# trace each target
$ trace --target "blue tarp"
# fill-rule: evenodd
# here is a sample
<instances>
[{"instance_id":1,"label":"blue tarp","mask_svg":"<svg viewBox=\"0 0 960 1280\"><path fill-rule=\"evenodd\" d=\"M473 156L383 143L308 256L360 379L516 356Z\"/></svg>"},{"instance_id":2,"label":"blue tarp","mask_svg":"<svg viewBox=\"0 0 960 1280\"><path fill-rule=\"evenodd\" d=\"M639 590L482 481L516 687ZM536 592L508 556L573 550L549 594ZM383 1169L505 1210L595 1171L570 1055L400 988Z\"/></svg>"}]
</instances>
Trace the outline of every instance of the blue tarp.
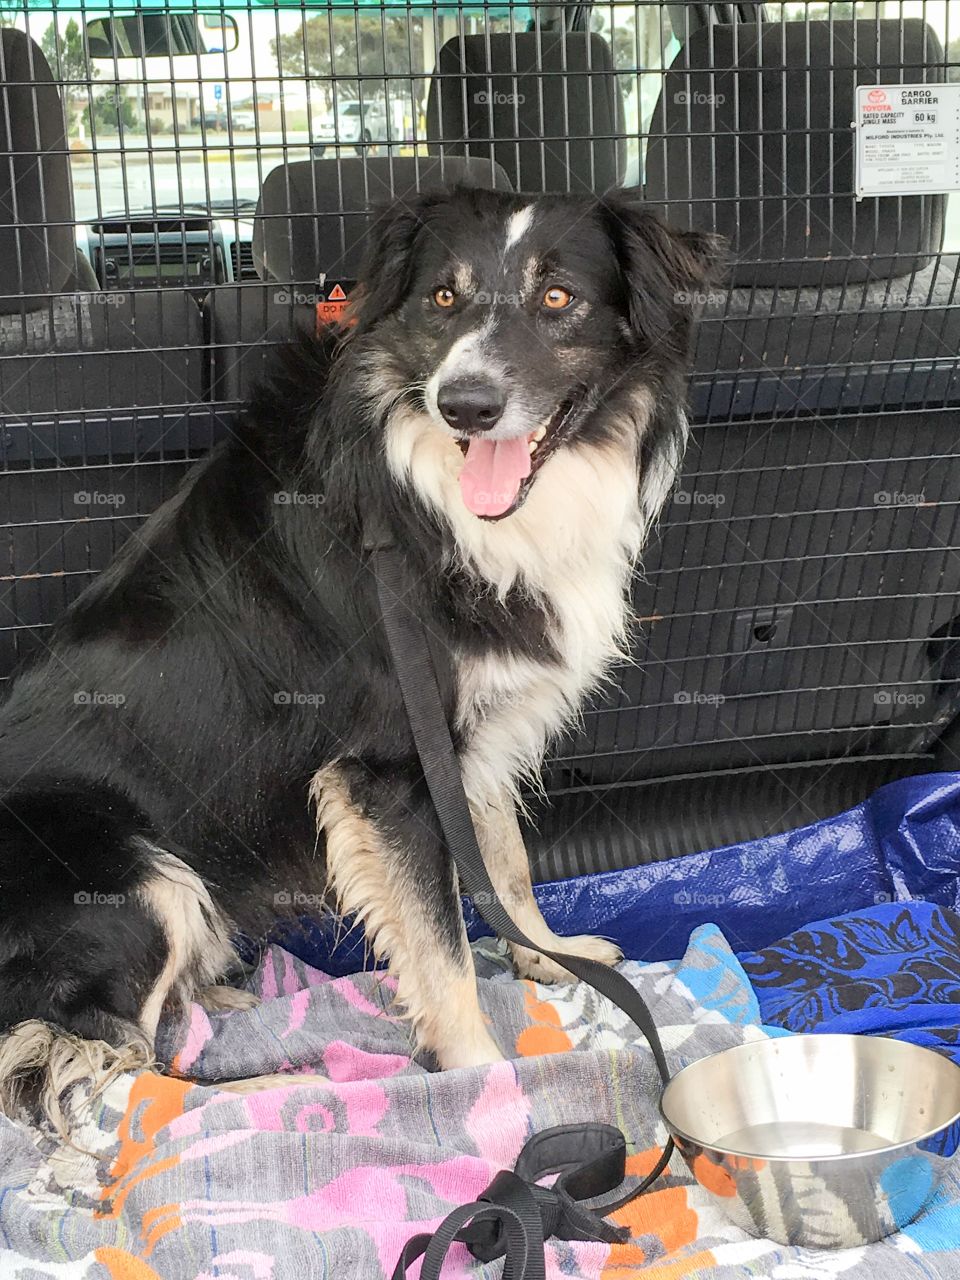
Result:
<instances>
[{"instance_id":1,"label":"blue tarp","mask_svg":"<svg viewBox=\"0 0 960 1280\"><path fill-rule=\"evenodd\" d=\"M884 786L866 801L845 813L791 832L637 868L539 885L536 893L547 919L558 934L597 933L615 939L629 959L674 960L683 954L692 930L701 923L717 923L736 952L762 948L810 922L889 902L918 900L955 909L960 908L960 773L914 776ZM283 931L283 944L315 966L340 974L364 967L363 941L359 929L350 931L335 945L333 927L311 923L303 933ZM468 925L473 938L484 932L468 903Z\"/></svg>"}]
</instances>

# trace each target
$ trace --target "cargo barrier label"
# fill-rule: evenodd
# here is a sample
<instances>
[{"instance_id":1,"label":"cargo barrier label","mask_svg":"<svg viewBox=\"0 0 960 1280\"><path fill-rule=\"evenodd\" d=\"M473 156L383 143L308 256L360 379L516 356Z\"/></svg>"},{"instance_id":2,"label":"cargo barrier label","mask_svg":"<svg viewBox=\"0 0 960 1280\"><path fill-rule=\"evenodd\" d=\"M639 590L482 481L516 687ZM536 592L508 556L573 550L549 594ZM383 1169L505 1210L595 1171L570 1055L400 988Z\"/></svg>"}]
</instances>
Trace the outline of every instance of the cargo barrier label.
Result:
<instances>
[{"instance_id":1,"label":"cargo barrier label","mask_svg":"<svg viewBox=\"0 0 960 1280\"><path fill-rule=\"evenodd\" d=\"M861 85L856 88L854 129L856 140L856 165L855 190L857 197L885 195L937 194L960 190L960 83L945 84L881 85Z\"/></svg>"}]
</instances>

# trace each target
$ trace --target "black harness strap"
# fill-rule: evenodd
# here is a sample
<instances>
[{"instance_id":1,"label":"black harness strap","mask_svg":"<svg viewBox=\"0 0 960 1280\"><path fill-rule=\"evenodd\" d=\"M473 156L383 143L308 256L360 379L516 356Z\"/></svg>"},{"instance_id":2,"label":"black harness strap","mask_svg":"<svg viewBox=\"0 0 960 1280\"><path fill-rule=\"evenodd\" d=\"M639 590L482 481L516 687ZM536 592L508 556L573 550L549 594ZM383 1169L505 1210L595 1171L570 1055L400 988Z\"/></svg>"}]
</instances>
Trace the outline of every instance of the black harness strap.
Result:
<instances>
[{"instance_id":1,"label":"black harness strap","mask_svg":"<svg viewBox=\"0 0 960 1280\"><path fill-rule=\"evenodd\" d=\"M455 1240L466 1243L482 1261L505 1256L504 1280L541 1280L545 1273L544 1242L548 1237L615 1242L625 1234L576 1202L607 1193L624 1180L625 1144L622 1133L605 1125L575 1125L551 1129L534 1136L522 1150L515 1172L501 1172L478 1201L453 1211L433 1237L419 1236L407 1243L392 1280L403 1280L410 1263L422 1256L421 1280L437 1280L448 1249ZM649 1044L663 1082L670 1077L659 1035L646 1003L623 975L595 960L565 952L548 951L526 937L509 916L493 886L480 851L422 622L405 601L410 585L405 561L389 534L367 524L364 549L374 553L373 565L385 632L424 775L449 850L463 886L487 924L502 938L550 957L613 1002L637 1025ZM670 1138L654 1170L622 1199L603 1208L607 1214L643 1193L666 1168L673 1150ZM539 1178L560 1171L561 1175L550 1189L535 1185Z\"/></svg>"}]
</instances>

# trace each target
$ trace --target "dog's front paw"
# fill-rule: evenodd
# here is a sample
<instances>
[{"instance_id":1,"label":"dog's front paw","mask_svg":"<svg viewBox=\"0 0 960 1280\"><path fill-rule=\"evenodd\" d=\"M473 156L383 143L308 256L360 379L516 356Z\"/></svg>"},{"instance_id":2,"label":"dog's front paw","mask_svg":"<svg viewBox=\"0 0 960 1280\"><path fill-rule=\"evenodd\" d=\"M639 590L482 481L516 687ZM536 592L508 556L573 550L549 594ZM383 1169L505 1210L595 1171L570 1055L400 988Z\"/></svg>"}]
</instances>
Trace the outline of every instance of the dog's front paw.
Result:
<instances>
[{"instance_id":1,"label":"dog's front paw","mask_svg":"<svg viewBox=\"0 0 960 1280\"><path fill-rule=\"evenodd\" d=\"M450 1043L436 1049L435 1055L442 1070L491 1065L504 1060L504 1056L500 1049L486 1030L480 1029L472 1036L468 1036L455 1043Z\"/></svg>"},{"instance_id":2,"label":"dog's front paw","mask_svg":"<svg viewBox=\"0 0 960 1280\"><path fill-rule=\"evenodd\" d=\"M519 976L538 982L549 983L577 981L576 977L559 963L537 951L514 945L511 950ZM623 957L620 948L606 939L589 935L580 935L571 937L557 937L551 940L550 949L559 952L567 952L614 967Z\"/></svg>"}]
</instances>

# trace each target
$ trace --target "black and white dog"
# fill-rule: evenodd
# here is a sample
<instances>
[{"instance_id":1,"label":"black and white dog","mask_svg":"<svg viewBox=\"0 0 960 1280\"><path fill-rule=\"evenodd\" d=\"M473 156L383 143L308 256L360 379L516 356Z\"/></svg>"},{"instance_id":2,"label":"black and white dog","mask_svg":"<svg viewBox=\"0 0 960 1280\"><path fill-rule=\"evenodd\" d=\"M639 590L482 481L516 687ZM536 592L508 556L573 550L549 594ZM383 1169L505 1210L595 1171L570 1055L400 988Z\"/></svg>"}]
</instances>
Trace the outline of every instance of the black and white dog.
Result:
<instances>
[{"instance_id":1,"label":"black and white dog","mask_svg":"<svg viewBox=\"0 0 960 1280\"><path fill-rule=\"evenodd\" d=\"M547 742L572 716L624 645L633 562L674 478L685 440L684 375L695 296L714 272L718 250L712 237L674 231L623 195L599 201L458 189L390 207L376 223L348 337L291 348L275 381L255 395L241 432L200 464L57 625L43 658L17 679L0 717L0 1091L9 1106L20 1078L35 1075L50 1100L68 1080L151 1048L162 1010L219 982L233 966L232 933L263 934L280 904L309 892L360 918L376 953L388 955L419 1043L447 1069L501 1057L481 1015L453 869L441 843L387 650L361 524L371 511L394 533L410 568L489 872L517 922L532 940L614 962L617 950L599 938L556 939L536 909L515 811L519 783L535 775ZM514 950L520 973L549 981L568 975L535 953Z\"/></svg>"}]
</instances>

